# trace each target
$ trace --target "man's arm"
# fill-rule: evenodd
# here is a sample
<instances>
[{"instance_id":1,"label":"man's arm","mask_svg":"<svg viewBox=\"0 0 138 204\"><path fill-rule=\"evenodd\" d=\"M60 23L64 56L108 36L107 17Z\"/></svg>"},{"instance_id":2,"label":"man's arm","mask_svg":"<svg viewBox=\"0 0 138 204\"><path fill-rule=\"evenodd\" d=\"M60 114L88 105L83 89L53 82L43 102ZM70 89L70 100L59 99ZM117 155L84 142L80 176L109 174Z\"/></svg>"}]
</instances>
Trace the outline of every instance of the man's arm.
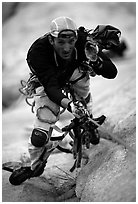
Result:
<instances>
[{"instance_id":1,"label":"man's arm","mask_svg":"<svg viewBox=\"0 0 138 204\"><path fill-rule=\"evenodd\" d=\"M117 69L115 65L113 63L103 52L99 52L98 54L98 58L96 62L93 63L93 68L95 72L97 75L101 75L106 78L111 79L115 78L117 74Z\"/></svg>"},{"instance_id":2,"label":"man's arm","mask_svg":"<svg viewBox=\"0 0 138 204\"><path fill-rule=\"evenodd\" d=\"M58 82L56 70L54 66L53 59L52 60L53 55L50 56L52 57L48 57L47 52L44 50L38 48L32 51L29 57L29 59L31 62L31 66L32 66L35 73L43 87L46 93L50 99L51 100L60 106L64 107L65 109L70 101L64 94L63 94Z\"/></svg>"}]
</instances>

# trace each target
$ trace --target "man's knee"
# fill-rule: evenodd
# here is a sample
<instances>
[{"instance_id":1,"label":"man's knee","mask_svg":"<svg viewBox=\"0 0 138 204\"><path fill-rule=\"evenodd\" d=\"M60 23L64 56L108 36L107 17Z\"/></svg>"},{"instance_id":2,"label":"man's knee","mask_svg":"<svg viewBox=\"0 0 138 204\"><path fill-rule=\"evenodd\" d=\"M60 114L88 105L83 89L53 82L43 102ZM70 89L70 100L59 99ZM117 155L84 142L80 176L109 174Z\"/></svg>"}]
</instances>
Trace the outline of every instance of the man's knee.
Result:
<instances>
[{"instance_id":1,"label":"man's knee","mask_svg":"<svg viewBox=\"0 0 138 204\"><path fill-rule=\"evenodd\" d=\"M41 147L47 143L48 141L48 132L42 129L36 128L34 128L32 132L31 139L32 146L33 145L36 147Z\"/></svg>"}]
</instances>

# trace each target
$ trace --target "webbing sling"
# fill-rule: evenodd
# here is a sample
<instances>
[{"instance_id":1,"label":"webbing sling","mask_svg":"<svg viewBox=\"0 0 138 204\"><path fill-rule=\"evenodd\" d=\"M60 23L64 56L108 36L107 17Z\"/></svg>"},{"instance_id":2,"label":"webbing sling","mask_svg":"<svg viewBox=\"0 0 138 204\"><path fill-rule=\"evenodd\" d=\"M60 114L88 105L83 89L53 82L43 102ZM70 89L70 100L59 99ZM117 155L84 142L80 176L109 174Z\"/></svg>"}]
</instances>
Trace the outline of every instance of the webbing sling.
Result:
<instances>
[{"instance_id":1,"label":"webbing sling","mask_svg":"<svg viewBox=\"0 0 138 204\"><path fill-rule=\"evenodd\" d=\"M83 73L80 77L73 81L70 81L70 82L72 85L76 83L78 81L82 79L86 76L86 73L84 71Z\"/></svg>"},{"instance_id":2,"label":"webbing sling","mask_svg":"<svg viewBox=\"0 0 138 204\"><path fill-rule=\"evenodd\" d=\"M50 127L48 134L49 139L52 141L60 141L64 139L64 138L68 133L68 132L67 130L64 134L63 132L63 135L54 137L51 137L53 130L54 129L59 132L62 133L62 130L58 127L55 125L54 125ZM67 153L71 153L73 152L69 149L64 148L62 147L58 144L54 147L56 148L63 152Z\"/></svg>"}]
</instances>

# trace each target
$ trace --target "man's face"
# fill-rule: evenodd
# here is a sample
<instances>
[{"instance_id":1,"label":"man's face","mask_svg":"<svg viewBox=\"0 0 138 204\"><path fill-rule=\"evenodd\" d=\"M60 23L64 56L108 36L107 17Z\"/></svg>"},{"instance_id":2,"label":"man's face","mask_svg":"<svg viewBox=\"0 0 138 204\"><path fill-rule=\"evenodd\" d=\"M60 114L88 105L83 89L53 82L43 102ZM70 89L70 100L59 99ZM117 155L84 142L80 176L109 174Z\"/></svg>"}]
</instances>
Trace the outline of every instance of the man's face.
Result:
<instances>
[{"instance_id":1,"label":"man's face","mask_svg":"<svg viewBox=\"0 0 138 204\"><path fill-rule=\"evenodd\" d=\"M71 59L72 53L75 46L75 44L77 39L74 35L73 36L71 31L70 31L66 31L62 32L62 36L61 34L58 38L54 38L53 45L54 48L56 52L62 59L67 60Z\"/></svg>"}]
</instances>

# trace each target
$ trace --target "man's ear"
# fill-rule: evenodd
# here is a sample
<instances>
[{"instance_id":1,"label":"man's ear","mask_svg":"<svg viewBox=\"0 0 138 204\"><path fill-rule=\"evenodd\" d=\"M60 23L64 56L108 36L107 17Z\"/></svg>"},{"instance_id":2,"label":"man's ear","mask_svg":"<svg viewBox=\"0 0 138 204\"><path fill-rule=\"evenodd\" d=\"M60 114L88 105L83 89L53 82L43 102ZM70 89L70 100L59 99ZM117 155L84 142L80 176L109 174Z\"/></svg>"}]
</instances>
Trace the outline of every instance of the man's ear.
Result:
<instances>
[{"instance_id":1,"label":"man's ear","mask_svg":"<svg viewBox=\"0 0 138 204\"><path fill-rule=\"evenodd\" d=\"M53 43L54 43L52 38L49 34L48 39L51 45L53 45Z\"/></svg>"}]
</instances>

